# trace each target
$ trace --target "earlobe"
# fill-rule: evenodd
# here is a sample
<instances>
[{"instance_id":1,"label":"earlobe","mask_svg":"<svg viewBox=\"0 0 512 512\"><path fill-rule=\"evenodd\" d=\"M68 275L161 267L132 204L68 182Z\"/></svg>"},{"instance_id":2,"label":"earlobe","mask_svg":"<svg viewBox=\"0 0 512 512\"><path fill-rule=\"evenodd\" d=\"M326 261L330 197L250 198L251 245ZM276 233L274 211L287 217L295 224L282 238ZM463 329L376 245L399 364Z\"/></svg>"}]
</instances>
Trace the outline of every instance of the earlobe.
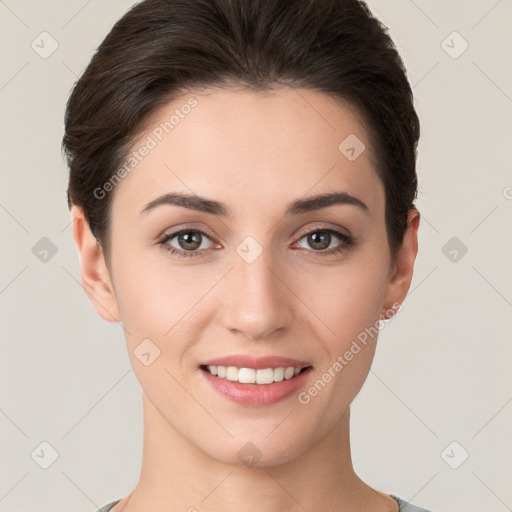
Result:
<instances>
[{"instance_id":1,"label":"earlobe","mask_svg":"<svg viewBox=\"0 0 512 512\"><path fill-rule=\"evenodd\" d=\"M73 237L79 253L81 282L84 289L100 317L109 322L120 322L120 317L114 291L106 264L102 248L92 233L88 223L81 208L73 205L72 210L72 229Z\"/></svg>"},{"instance_id":2,"label":"earlobe","mask_svg":"<svg viewBox=\"0 0 512 512\"><path fill-rule=\"evenodd\" d=\"M403 242L397 253L396 260L393 273L388 284L386 296L384 303L386 312L394 308L393 305L401 305L405 299L409 290L412 279L414 264L418 250L418 243L417 234L419 226L420 216L419 210L411 209L408 216L407 228L403 238ZM394 315L384 314L384 318L390 318Z\"/></svg>"}]
</instances>

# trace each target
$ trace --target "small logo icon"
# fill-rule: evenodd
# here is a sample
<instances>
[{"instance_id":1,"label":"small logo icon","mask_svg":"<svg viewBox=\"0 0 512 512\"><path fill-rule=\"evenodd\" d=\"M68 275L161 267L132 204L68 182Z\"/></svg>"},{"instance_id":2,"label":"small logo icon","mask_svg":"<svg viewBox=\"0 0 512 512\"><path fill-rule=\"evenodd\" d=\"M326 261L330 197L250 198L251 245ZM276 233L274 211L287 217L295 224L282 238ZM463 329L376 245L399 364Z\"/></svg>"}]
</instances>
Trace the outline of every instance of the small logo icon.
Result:
<instances>
[{"instance_id":1,"label":"small logo icon","mask_svg":"<svg viewBox=\"0 0 512 512\"><path fill-rule=\"evenodd\" d=\"M239 255L243 259L248 263L252 263L260 256L263 251L262 247L252 236L248 236L237 246L236 251Z\"/></svg>"},{"instance_id":2,"label":"small logo icon","mask_svg":"<svg viewBox=\"0 0 512 512\"><path fill-rule=\"evenodd\" d=\"M262 452L252 443L248 442L237 452L237 456L240 461L244 466L248 467L252 467L260 460L262 456Z\"/></svg>"},{"instance_id":3,"label":"small logo icon","mask_svg":"<svg viewBox=\"0 0 512 512\"><path fill-rule=\"evenodd\" d=\"M463 256L468 252L468 248L460 239L456 237L452 237L441 249L443 253L448 259L454 263L458 263Z\"/></svg>"},{"instance_id":4,"label":"small logo icon","mask_svg":"<svg viewBox=\"0 0 512 512\"><path fill-rule=\"evenodd\" d=\"M58 42L54 39L52 35L45 31L43 31L32 41L31 46L34 51L43 59L47 59L57 50L58 46Z\"/></svg>"},{"instance_id":5,"label":"small logo icon","mask_svg":"<svg viewBox=\"0 0 512 512\"><path fill-rule=\"evenodd\" d=\"M363 142L354 134L350 134L339 144L338 148L341 153L350 161L355 161L365 150L365 146Z\"/></svg>"},{"instance_id":6,"label":"small logo icon","mask_svg":"<svg viewBox=\"0 0 512 512\"><path fill-rule=\"evenodd\" d=\"M48 469L57 459L59 455L55 448L47 441L43 441L33 450L31 454L31 458L43 469Z\"/></svg>"},{"instance_id":7,"label":"small logo icon","mask_svg":"<svg viewBox=\"0 0 512 512\"><path fill-rule=\"evenodd\" d=\"M443 40L441 44L441 48L453 59L457 59L466 51L469 46L469 44L458 31L453 31Z\"/></svg>"},{"instance_id":8,"label":"small logo icon","mask_svg":"<svg viewBox=\"0 0 512 512\"><path fill-rule=\"evenodd\" d=\"M57 247L50 239L46 237L42 237L32 248L32 252L42 263L46 263L52 259L58 251Z\"/></svg>"},{"instance_id":9,"label":"small logo icon","mask_svg":"<svg viewBox=\"0 0 512 512\"><path fill-rule=\"evenodd\" d=\"M461 444L456 441L452 441L441 453L441 457L446 463L449 466L453 469L457 469L469 458L469 454Z\"/></svg>"},{"instance_id":10,"label":"small logo icon","mask_svg":"<svg viewBox=\"0 0 512 512\"><path fill-rule=\"evenodd\" d=\"M133 353L142 364L146 366L150 366L160 355L160 350L156 344L149 339L145 339L134 349Z\"/></svg>"}]
</instances>

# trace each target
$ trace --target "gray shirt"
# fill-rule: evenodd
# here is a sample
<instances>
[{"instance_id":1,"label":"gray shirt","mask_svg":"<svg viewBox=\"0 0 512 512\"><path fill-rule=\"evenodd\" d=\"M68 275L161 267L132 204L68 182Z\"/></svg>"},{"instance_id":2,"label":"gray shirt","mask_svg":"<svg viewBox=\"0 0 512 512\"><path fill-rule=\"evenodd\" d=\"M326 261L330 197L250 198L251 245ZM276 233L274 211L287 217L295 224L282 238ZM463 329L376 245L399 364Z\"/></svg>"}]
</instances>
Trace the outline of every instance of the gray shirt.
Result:
<instances>
[{"instance_id":1,"label":"gray shirt","mask_svg":"<svg viewBox=\"0 0 512 512\"><path fill-rule=\"evenodd\" d=\"M431 512L425 509L415 506L396 496L390 495L399 505L399 512ZM120 500L108 503L98 510L98 512L107 512L117 504Z\"/></svg>"}]
</instances>

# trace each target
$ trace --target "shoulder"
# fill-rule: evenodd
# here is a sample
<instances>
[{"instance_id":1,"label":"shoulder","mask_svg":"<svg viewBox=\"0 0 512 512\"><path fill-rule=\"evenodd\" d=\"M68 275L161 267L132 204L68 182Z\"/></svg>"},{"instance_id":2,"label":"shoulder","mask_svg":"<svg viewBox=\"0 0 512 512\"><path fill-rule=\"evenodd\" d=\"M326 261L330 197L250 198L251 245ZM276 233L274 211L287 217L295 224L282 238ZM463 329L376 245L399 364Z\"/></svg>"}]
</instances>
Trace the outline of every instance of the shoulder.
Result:
<instances>
[{"instance_id":1,"label":"shoulder","mask_svg":"<svg viewBox=\"0 0 512 512\"><path fill-rule=\"evenodd\" d=\"M391 495L398 503L400 508L400 512L431 512L426 509L418 507L404 500L397 496ZM105 505L100 508L97 512L107 512L111 510L120 500L116 500Z\"/></svg>"},{"instance_id":2,"label":"shoulder","mask_svg":"<svg viewBox=\"0 0 512 512\"><path fill-rule=\"evenodd\" d=\"M107 512L111 510L120 500L115 500L117 501L113 501L101 507L97 512Z\"/></svg>"},{"instance_id":3,"label":"shoulder","mask_svg":"<svg viewBox=\"0 0 512 512\"><path fill-rule=\"evenodd\" d=\"M394 495L390 496L395 499L398 503L400 508L399 507L400 512L432 512L428 510L414 505Z\"/></svg>"}]
</instances>

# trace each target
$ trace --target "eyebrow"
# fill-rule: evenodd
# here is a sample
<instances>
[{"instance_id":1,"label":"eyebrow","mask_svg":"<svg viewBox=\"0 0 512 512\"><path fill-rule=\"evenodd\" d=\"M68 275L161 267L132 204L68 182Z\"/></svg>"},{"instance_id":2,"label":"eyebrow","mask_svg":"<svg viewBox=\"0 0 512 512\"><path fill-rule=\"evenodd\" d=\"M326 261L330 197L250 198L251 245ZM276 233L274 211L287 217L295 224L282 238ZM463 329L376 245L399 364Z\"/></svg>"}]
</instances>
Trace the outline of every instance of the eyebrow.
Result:
<instances>
[{"instance_id":1,"label":"eyebrow","mask_svg":"<svg viewBox=\"0 0 512 512\"><path fill-rule=\"evenodd\" d=\"M174 205L189 209L224 217L231 215L229 208L223 203L195 195L183 193L179 193L172 192L163 195L153 200L146 205L140 213L143 214L160 206L167 205ZM359 208L364 212L369 213L369 208L362 200L346 192L337 192L327 193L296 200L289 204L285 211L285 216L300 214L318 210L324 208L335 205L351 205Z\"/></svg>"}]
</instances>

